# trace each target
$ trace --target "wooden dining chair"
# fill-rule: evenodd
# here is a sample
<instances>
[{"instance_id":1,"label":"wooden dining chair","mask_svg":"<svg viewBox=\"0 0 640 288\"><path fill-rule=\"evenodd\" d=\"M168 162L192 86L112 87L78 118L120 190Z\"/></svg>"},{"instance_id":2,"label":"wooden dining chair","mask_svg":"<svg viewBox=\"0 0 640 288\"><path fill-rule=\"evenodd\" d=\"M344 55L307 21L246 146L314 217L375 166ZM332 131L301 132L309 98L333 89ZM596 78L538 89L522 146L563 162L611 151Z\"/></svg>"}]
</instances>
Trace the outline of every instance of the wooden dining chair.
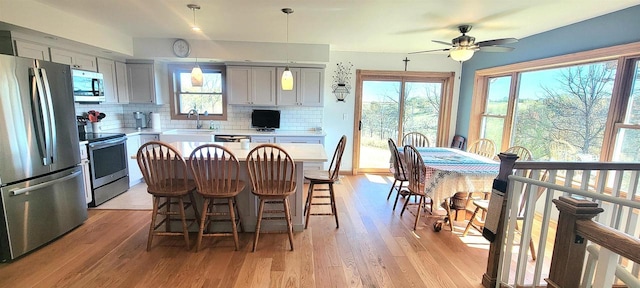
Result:
<instances>
[{"instance_id":1,"label":"wooden dining chair","mask_svg":"<svg viewBox=\"0 0 640 288\"><path fill-rule=\"evenodd\" d=\"M513 146L508 148L505 152L506 153L516 154L518 157L518 161L531 161L532 159L532 153L526 148L522 146Z\"/></svg>"},{"instance_id":2,"label":"wooden dining chair","mask_svg":"<svg viewBox=\"0 0 640 288\"><path fill-rule=\"evenodd\" d=\"M263 219L263 213L275 213L279 214L284 213L285 216L264 218L267 220L286 220L288 237L291 249L293 252L293 235L290 208L288 196L295 193L296 187L295 177L296 169L294 161L288 153L278 146L271 144L263 144L256 147L249 152L246 159L247 165L252 187L252 193L258 197L260 202L259 206L253 246L252 252L256 250L259 238L261 223ZM272 204L274 203L282 203L283 210L268 209L267 211L264 210L265 204Z\"/></svg>"},{"instance_id":3,"label":"wooden dining chair","mask_svg":"<svg viewBox=\"0 0 640 288\"><path fill-rule=\"evenodd\" d=\"M494 142L489 139L483 138L477 140L471 144L469 146L467 151L487 158L492 159L496 154L496 150Z\"/></svg>"},{"instance_id":4,"label":"wooden dining chair","mask_svg":"<svg viewBox=\"0 0 640 288\"><path fill-rule=\"evenodd\" d=\"M162 236L183 235L188 251L190 248L188 227L199 219L198 211L195 205L194 193L196 189L194 181L188 179L188 169L185 160L175 148L166 143L158 141L151 141L141 146L137 153L137 162L147 186L147 192L153 196L153 209L147 245L147 252L151 248L153 237L157 235ZM180 221L182 225L181 232L172 232L171 223L175 221ZM190 206L194 210L195 219L187 219L185 212ZM158 215L165 217L158 223ZM185 197L189 197L189 201L185 201ZM164 231L159 230L163 225ZM179 219L172 218L179 215Z\"/></svg>"},{"instance_id":5,"label":"wooden dining chair","mask_svg":"<svg viewBox=\"0 0 640 288\"><path fill-rule=\"evenodd\" d=\"M430 146L428 138L424 135L418 132L411 132L406 134L405 134L402 139L402 145L411 145L415 147L428 147Z\"/></svg>"},{"instance_id":6,"label":"wooden dining chair","mask_svg":"<svg viewBox=\"0 0 640 288\"><path fill-rule=\"evenodd\" d=\"M476 199L472 202L475 207L474 211L462 235L466 236L471 227L476 229L481 232L484 225L484 216L488 211L489 199ZM523 220L524 218L524 210L526 207L526 203L527 197L523 192L519 200L519 208L516 220ZM538 185L538 189L529 191L536 193L534 202L529 205L534 205L547 188ZM529 240L529 249L531 253L532 260L536 260L535 246L532 239ZM545 182L548 180L548 172L546 169L540 176L539 180ZM525 184L522 191L526 191L529 184ZM516 221L516 231L519 231L519 223Z\"/></svg>"},{"instance_id":7,"label":"wooden dining chair","mask_svg":"<svg viewBox=\"0 0 640 288\"><path fill-rule=\"evenodd\" d=\"M408 183L408 175L409 171L408 171L404 160L404 156L400 154L396 145L392 138L388 138L388 146L390 151L391 157L391 163L390 172L394 175L394 180L387 197L388 201L394 189L395 189L399 195L403 189L407 189L405 185ZM396 207L397 203L399 197L396 197L393 208L394 212Z\"/></svg>"},{"instance_id":8,"label":"wooden dining chair","mask_svg":"<svg viewBox=\"0 0 640 288\"><path fill-rule=\"evenodd\" d=\"M427 195L425 189L425 179L426 167L420 154L413 145L404 145L404 156L408 171L408 186L407 186L409 193L401 212L401 217L409 204L411 195L416 195L419 199L416 204L418 205L413 230L415 231L422 211L426 206ZM434 201L429 200L430 208L431 213L433 208L432 202Z\"/></svg>"},{"instance_id":9,"label":"wooden dining chair","mask_svg":"<svg viewBox=\"0 0 640 288\"><path fill-rule=\"evenodd\" d=\"M335 218L336 228L339 228L339 223L335 199L335 196L333 184L339 179L339 171L340 169L342 156L345 148L347 139L345 135L343 135L337 145L330 164L328 171L305 171L304 178L309 181L308 193L304 208L304 214L306 215L305 224L305 230L308 226L309 220L311 215L333 215ZM331 213L311 213L311 207L315 205L331 205ZM328 191L330 195L318 195L314 193L317 191ZM328 185L328 189L317 189L315 185ZM328 203L324 201L318 202L313 201L314 198L325 199L329 199Z\"/></svg>"},{"instance_id":10,"label":"wooden dining chair","mask_svg":"<svg viewBox=\"0 0 640 288\"><path fill-rule=\"evenodd\" d=\"M221 145L213 144L207 144L196 147L192 152L190 156L190 168L196 183L197 193L203 197L203 202L196 248L196 252L200 250L202 237L225 237L232 236L234 240L235 250L239 250L238 235L238 231L237 227L239 224L241 232L244 232L240 214L238 210L236 196L245 188L245 182L239 179L240 164L235 155L229 150ZM221 221L230 221L231 225L231 232L211 232L210 227L213 222L218 222ZM226 216L226 219L220 219Z\"/></svg>"}]
</instances>

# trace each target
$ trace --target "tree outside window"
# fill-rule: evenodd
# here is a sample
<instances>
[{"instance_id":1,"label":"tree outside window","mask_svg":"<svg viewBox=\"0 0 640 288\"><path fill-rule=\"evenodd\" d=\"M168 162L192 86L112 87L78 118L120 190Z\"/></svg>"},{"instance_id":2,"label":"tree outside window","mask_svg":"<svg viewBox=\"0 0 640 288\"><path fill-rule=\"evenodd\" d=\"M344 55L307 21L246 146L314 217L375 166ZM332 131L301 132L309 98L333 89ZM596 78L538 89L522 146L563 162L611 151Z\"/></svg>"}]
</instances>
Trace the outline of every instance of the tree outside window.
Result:
<instances>
[{"instance_id":1,"label":"tree outside window","mask_svg":"<svg viewBox=\"0 0 640 288\"><path fill-rule=\"evenodd\" d=\"M191 73L192 65L175 64L170 66L170 72L173 78L171 90L172 92L172 119L187 119L188 112L193 109L197 110L203 120L226 120L226 101L224 95L224 66L202 65L200 66L203 72L203 83L202 87L195 87L191 85Z\"/></svg>"}]
</instances>

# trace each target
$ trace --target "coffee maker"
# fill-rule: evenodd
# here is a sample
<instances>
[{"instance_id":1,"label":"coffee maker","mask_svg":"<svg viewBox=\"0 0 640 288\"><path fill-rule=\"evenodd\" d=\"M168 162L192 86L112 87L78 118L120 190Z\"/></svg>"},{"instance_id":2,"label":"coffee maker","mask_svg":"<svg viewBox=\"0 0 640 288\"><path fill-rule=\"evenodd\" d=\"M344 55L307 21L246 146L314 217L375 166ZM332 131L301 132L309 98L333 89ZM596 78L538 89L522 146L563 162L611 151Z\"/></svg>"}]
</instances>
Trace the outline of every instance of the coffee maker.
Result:
<instances>
[{"instance_id":1,"label":"coffee maker","mask_svg":"<svg viewBox=\"0 0 640 288\"><path fill-rule=\"evenodd\" d=\"M144 112L136 111L137 112L133 112L134 118L136 122L136 127L137 129L148 128L148 121L147 116Z\"/></svg>"}]
</instances>

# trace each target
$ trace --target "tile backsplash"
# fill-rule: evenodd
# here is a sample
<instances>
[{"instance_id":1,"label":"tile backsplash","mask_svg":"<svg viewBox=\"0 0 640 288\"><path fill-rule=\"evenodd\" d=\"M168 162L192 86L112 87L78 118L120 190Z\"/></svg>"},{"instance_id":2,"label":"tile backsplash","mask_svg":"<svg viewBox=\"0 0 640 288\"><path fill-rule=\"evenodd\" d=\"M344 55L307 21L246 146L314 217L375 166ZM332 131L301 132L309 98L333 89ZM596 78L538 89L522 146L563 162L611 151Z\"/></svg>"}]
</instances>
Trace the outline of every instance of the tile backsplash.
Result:
<instances>
[{"instance_id":1,"label":"tile backsplash","mask_svg":"<svg viewBox=\"0 0 640 288\"><path fill-rule=\"evenodd\" d=\"M214 125L222 130L241 129L251 129L250 122L252 109L273 109L281 111L281 126L280 130L287 130L306 131L313 130L317 127L322 127L323 119L323 107L265 107L235 106L229 105L227 108L227 121L214 121ZM101 122L101 129L106 130L124 127L131 128L135 128L135 120L132 113L136 111L141 111L147 114L151 112L160 114L161 124L162 129L186 129L195 128L195 120L170 120L170 105L138 104L83 104L75 103L76 115L81 115L90 110L96 110L107 115ZM204 128L209 127L209 120L203 122Z\"/></svg>"}]
</instances>

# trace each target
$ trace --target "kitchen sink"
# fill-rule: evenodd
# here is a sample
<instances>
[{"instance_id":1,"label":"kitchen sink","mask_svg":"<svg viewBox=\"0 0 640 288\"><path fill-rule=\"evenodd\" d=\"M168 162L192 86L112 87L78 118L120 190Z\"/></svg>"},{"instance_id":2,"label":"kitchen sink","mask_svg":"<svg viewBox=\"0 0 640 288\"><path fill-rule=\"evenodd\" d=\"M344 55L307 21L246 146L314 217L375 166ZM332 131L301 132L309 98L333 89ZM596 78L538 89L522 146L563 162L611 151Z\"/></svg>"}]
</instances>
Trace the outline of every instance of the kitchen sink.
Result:
<instances>
[{"instance_id":1,"label":"kitchen sink","mask_svg":"<svg viewBox=\"0 0 640 288\"><path fill-rule=\"evenodd\" d=\"M207 135L211 135L215 134L215 131L211 130L201 129L173 129L175 130L171 130L163 132L163 134L192 134L203 135L203 134Z\"/></svg>"},{"instance_id":2,"label":"kitchen sink","mask_svg":"<svg viewBox=\"0 0 640 288\"><path fill-rule=\"evenodd\" d=\"M214 131L210 130L198 129L173 129L175 130L164 131L160 136L160 140L164 142L214 142Z\"/></svg>"}]
</instances>

